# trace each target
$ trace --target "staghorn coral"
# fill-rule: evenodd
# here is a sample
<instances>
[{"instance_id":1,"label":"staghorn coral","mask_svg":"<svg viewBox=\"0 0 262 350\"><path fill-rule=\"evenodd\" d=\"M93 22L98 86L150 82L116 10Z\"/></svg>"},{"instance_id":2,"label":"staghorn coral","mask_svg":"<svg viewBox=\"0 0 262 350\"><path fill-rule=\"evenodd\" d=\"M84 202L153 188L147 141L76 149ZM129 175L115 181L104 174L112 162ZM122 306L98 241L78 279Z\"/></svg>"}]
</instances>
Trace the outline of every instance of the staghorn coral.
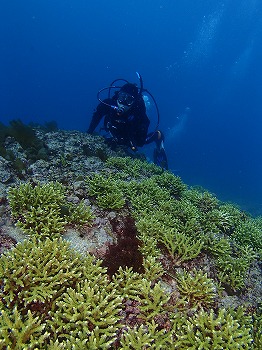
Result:
<instances>
[{"instance_id":1,"label":"staghorn coral","mask_svg":"<svg viewBox=\"0 0 262 350\"><path fill-rule=\"evenodd\" d=\"M231 218L229 214L224 211L222 211L218 209L213 209L206 213L201 213L199 220L201 224L202 229L205 234L216 233L216 234L221 233L227 233L231 231L232 229L231 222Z\"/></svg>"},{"instance_id":2,"label":"staghorn coral","mask_svg":"<svg viewBox=\"0 0 262 350\"><path fill-rule=\"evenodd\" d=\"M85 205L82 200L77 206L67 202L65 195L65 187L61 184L57 182L50 182L48 183L34 186L29 183L22 184L18 187L9 188L8 196L13 218L16 222L16 225L22 229L23 231L31 236L36 236L39 238L44 239L48 237L59 237L64 230L65 224L70 223L79 227L85 224L90 225L94 218L89 207Z\"/></svg>"},{"instance_id":3,"label":"staghorn coral","mask_svg":"<svg viewBox=\"0 0 262 350\"><path fill-rule=\"evenodd\" d=\"M262 309L260 306L260 308L253 316L253 328L252 330L254 342L254 350L258 350L262 348Z\"/></svg>"},{"instance_id":4,"label":"staghorn coral","mask_svg":"<svg viewBox=\"0 0 262 350\"><path fill-rule=\"evenodd\" d=\"M107 348L104 333L112 335L112 325L120 318L117 316L122 298L116 291L108 280L105 269L100 266L103 261L97 261L90 255L83 257L69 248L69 244L59 239L38 241L34 238L30 241L26 241L17 245L13 250L1 256L0 261L0 284L2 288L0 303L1 308L0 323L7 325L0 330L0 344L27 344L23 348L30 345L33 349L36 341L40 344L45 343L41 348L45 348L50 339L54 339L55 335L59 338L70 329L70 338L73 337L73 329L76 328L76 339L83 329L88 329L90 333L84 333L87 344L87 334L91 335L89 341L97 344L103 348ZM87 328L80 324L80 317L84 313L83 323ZM89 314L89 324L85 321ZM86 306L81 305L84 299ZM98 332L100 340L98 344ZM15 349L20 347L9 347ZM100 311L98 308L100 301ZM77 322L72 323L72 319ZM104 327L101 326L104 321Z\"/></svg>"},{"instance_id":5,"label":"staghorn coral","mask_svg":"<svg viewBox=\"0 0 262 350\"><path fill-rule=\"evenodd\" d=\"M216 295L216 288L213 280L207 277L207 274L200 270L194 269L189 273L184 270L176 274L177 287L181 298L178 302L179 307L197 309L211 307L214 303Z\"/></svg>"},{"instance_id":6,"label":"staghorn coral","mask_svg":"<svg viewBox=\"0 0 262 350\"><path fill-rule=\"evenodd\" d=\"M198 208L201 212L206 213L207 213L212 210L217 208L219 203L218 199L213 195L207 191L203 189L192 188L184 193L184 197L186 198Z\"/></svg>"},{"instance_id":7,"label":"staghorn coral","mask_svg":"<svg viewBox=\"0 0 262 350\"><path fill-rule=\"evenodd\" d=\"M128 327L123 333L120 342L121 345L120 350L137 349L168 349L172 348L172 337L170 331L169 333L164 329L158 329L158 326L153 320L152 323L146 323L145 325L141 325L133 328Z\"/></svg>"},{"instance_id":8,"label":"staghorn coral","mask_svg":"<svg viewBox=\"0 0 262 350\"><path fill-rule=\"evenodd\" d=\"M152 237L155 239L155 243L153 243L154 251L151 252L151 255L156 256L160 255L157 249L157 246L162 245L162 251L164 246L171 258L173 263L178 266L183 262L195 258L199 255L204 244L201 239L194 239L180 231L175 227L171 228L157 220L157 212L155 217L151 217L145 216L140 219L137 223L137 227L139 234L139 239L143 242L145 246L148 242L148 240L153 240ZM182 226L178 224L178 227L182 230ZM148 251L147 247L144 249Z\"/></svg>"},{"instance_id":9,"label":"staghorn coral","mask_svg":"<svg viewBox=\"0 0 262 350\"><path fill-rule=\"evenodd\" d=\"M176 336L174 349L208 349L212 350L225 349L231 350L238 349L251 349L253 339L252 339L250 323L250 317L243 314L242 308L239 308L236 312L232 311L227 311L224 309L219 310L218 314L216 315L213 310L206 312L201 310L193 316L188 318L183 326L176 330Z\"/></svg>"},{"instance_id":10,"label":"staghorn coral","mask_svg":"<svg viewBox=\"0 0 262 350\"><path fill-rule=\"evenodd\" d=\"M156 283L153 287L151 282L143 278L139 283L138 287L137 294L134 299L139 303L138 308L140 312L138 316L144 320L148 321L153 320L156 316L160 317L162 313L165 313L165 309L164 306L169 302L169 297L166 293L162 287L160 282Z\"/></svg>"},{"instance_id":11,"label":"staghorn coral","mask_svg":"<svg viewBox=\"0 0 262 350\"><path fill-rule=\"evenodd\" d=\"M41 323L40 317L34 317L29 309L26 315L22 315L17 309L17 306L11 311L1 310L0 317L0 349L35 349L39 348L39 346L43 347L46 339L49 337L49 333L46 331L44 331L46 326L45 323Z\"/></svg>"},{"instance_id":12,"label":"staghorn coral","mask_svg":"<svg viewBox=\"0 0 262 350\"><path fill-rule=\"evenodd\" d=\"M172 230L168 231L164 232L162 238L161 236L160 241L164 244L172 259L175 266L179 266L182 262L190 260L196 258L200 253L204 243L200 240L194 240L186 235Z\"/></svg>"},{"instance_id":13,"label":"staghorn coral","mask_svg":"<svg viewBox=\"0 0 262 350\"><path fill-rule=\"evenodd\" d=\"M47 239L43 242L32 238L32 240L17 244L15 248L7 252L1 256L0 273L0 282L3 292L1 302L4 307L12 309L14 306L18 306L18 310L27 309L31 310L48 312L56 300L64 291L67 288L75 285L76 281L80 279L83 274L81 270L84 262L83 258L72 250L69 249L69 244L59 239Z\"/></svg>"},{"instance_id":14,"label":"staghorn coral","mask_svg":"<svg viewBox=\"0 0 262 350\"><path fill-rule=\"evenodd\" d=\"M166 171L159 175L154 176L154 179L159 187L167 189L170 193L170 195L175 197L176 198L180 198L182 194L187 188L187 186L182 182L181 178L169 172Z\"/></svg>"},{"instance_id":15,"label":"staghorn coral","mask_svg":"<svg viewBox=\"0 0 262 350\"><path fill-rule=\"evenodd\" d=\"M123 207L125 203L124 196L123 198L123 193L119 187L118 182L111 177L107 177L98 174L94 174L91 178L91 176L86 179L87 184L88 188L88 192L90 196L95 197L97 203L99 207L106 209L119 209Z\"/></svg>"},{"instance_id":16,"label":"staghorn coral","mask_svg":"<svg viewBox=\"0 0 262 350\"><path fill-rule=\"evenodd\" d=\"M256 220L252 219L249 219L245 221L240 223L239 224L234 231L231 237L231 238L235 240L239 245L244 246L248 245L254 249L262 258L262 228L258 225Z\"/></svg>"},{"instance_id":17,"label":"staghorn coral","mask_svg":"<svg viewBox=\"0 0 262 350\"><path fill-rule=\"evenodd\" d=\"M38 185L34 186L29 183L22 184L18 187L13 187L9 188L8 194L9 202L12 212L13 217L16 218L26 212L30 211L31 207L39 207L44 204L44 205L48 205L52 208L57 209L63 204L65 195L64 191L65 191L64 187L60 183L56 182L52 182L42 185Z\"/></svg>"},{"instance_id":18,"label":"staghorn coral","mask_svg":"<svg viewBox=\"0 0 262 350\"><path fill-rule=\"evenodd\" d=\"M237 256L225 255L221 256L216 259L216 265L218 269L218 277L221 283L226 286L235 291L242 289L245 285L245 280L247 272L250 266L251 261L250 260L252 255L248 249L247 255Z\"/></svg>"},{"instance_id":19,"label":"staghorn coral","mask_svg":"<svg viewBox=\"0 0 262 350\"><path fill-rule=\"evenodd\" d=\"M149 175L160 174L164 171L162 169L154 164L150 163L137 159L133 159L130 157L110 157L106 162L106 166L108 166L113 169L117 170L116 176L117 176L121 179L127 179L134 178L136 179L151 176Z\"/></svg>"},{"instance_id":20,"label":"staghorn coral","mask_svg":"<svg viewBox=\"0 0 262 350\"><path fill-rule=\"evenodd\" d=\"M112 280L116 289L123 298L130 299L134 298L134 296L136 296L138 288L138 281L140 277L138 273L133 271L132 267L128 268L127 266L124 270L121 266L117 272L117 273L113 275Z\"/></svg>"},{"instance_id":21,"label":"staghorn coral","mask_svg":"<svg viewBox=\"0 0 262 350\"><path fill-rule=\"evenodd\" d=\"M93 222L94 216L91 211L90 207L85 204L84 200L83 199L80 203L76 205L72 204L69 205L69 218L70 224L72 224L78 227L79 228L84 225L89 225Z\"/></svg>"},{"instance_id":22,"label":"staghorn coral","mask_svg":"<svg viewBox=\"0 0 262 350\"><path fill-rule=\"evenodd\" d=\"M232 250L229 239L216 237L214 234L210 234L203 237L204 241L204 248L215 257L220 257L227 256L231 254L232 254Z\"/></svg>"},{"instance_id":23,"label":"staghorn coral","mask_svg":"<svg viewBox=\"0 0 262 350\"><path fill-rule=\"evenodd\" d=\"M59 308L53 315L51 328L55 339L62 340L68 338L71 344L74 344L76 340L84 341L85 347L91 348L107 349L115 341L118 328L120 306L122 303L122 298L113 287L113 284L104 282L102 277L94 283L86 279L77 284L75 289L69 288L57 304Z\"/></svg>"},{"instance_id":24,"label":"staghorn coral","mask_svg":"<svg viewBox=\"0 0 262 350\"><path fill-rule=\"evenodd\" d=\"M33 186L29 183L22 184L18 187L9 188L8 195L9 202L14 220L16 220L16 225L22 229L26 233L44 238L51 235L54 237L59 236L64 229L64 227L67 222L61 215L61 209L65 202L65 191L63 186L57 182L51 182L46 184Z\"/></svg>"},{"instance_id":25,"label":"staghorn coral","mask_svg":"<svg viewBox=\"0 0 262 350\"><path fill-rule=\"evenodd\" d=\"M153 256L147 255L143 260L144 274L143 272L144 278L145 278L150 281L154 281L158 279L163 276L164 272L164 270L161 263Z\"/></svg>"}]
</instances>

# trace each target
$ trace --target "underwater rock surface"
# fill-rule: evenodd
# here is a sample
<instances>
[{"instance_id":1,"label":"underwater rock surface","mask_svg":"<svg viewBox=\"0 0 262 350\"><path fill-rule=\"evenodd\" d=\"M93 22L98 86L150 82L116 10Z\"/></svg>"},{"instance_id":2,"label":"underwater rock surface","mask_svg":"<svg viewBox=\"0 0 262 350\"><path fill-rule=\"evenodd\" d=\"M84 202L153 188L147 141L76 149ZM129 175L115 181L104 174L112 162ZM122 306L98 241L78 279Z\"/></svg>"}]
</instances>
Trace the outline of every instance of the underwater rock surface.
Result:
<instances>
[{"instance_id":1,"label":"underwater rock surface","mask_svg":"<svg viewBox=\"0 0 262 350\"><path fill-rule=\"evenodd\" d=\"M51 132L36 127L33 134L34 138L41 146L34 157L12 136L7 136L3 141L4 150L0 160L0 285L0 348L22 349L26 348L59 349L82 348L113 349L187 349L192 347L210 349L260 349L262 345L261 334L261 307L262 285L261 265L262 247L262 218L254 218L232 204L220 202L214 195L203 189L187 187L180 178L144 161L143 154L132 158L124 149L110 150L103 138L75 131L55 130Z\"/></svg>"}]
</instances>

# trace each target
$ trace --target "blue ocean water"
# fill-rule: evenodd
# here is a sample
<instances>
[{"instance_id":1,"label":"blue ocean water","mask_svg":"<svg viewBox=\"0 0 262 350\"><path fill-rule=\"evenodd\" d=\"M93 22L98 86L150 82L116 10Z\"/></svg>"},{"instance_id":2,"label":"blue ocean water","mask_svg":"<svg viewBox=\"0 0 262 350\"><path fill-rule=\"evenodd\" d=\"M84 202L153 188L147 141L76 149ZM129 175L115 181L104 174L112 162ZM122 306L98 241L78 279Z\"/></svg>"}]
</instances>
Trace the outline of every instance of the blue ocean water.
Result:
<instances>
[{"instance_id":1,"label":"blue ocean water","mask_svg":"<svg viewBox=\"0 0 262 350\"><path fill-rule=\"evenodd\" d=\"M59 128L86 131L97 102L96 95L99 89L109 85L115 78L123 78L137 83L136 70L142 75L145 87L153 94L158 104L161 119L160 126L166 136L165 143L171 169L189 185L201 185L217 195L219 199L234 202L255 215L262 215L262 139L261 135L262 119L262 0L131 0L127 1L113 0L90 1L86 0L2 0L0 15L0 120L6 124L13 119L21 119L24 123L33 122L42 123L53 120L57 121ZM156 115L152 103L149 112L152 131L156 122ZM147 146L146 152L150 157L151 147Z\"/></svg>"}]
</instances>

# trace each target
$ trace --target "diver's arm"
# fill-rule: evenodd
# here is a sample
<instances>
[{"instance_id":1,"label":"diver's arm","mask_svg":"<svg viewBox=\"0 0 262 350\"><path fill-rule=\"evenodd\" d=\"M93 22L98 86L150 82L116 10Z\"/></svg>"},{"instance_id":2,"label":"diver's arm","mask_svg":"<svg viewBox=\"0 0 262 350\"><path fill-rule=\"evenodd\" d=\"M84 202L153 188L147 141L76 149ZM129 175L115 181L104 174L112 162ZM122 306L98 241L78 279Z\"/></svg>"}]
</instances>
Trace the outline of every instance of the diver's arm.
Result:
<instances>
[{"instance_id":1,"label":"diver's arm","mask_svg":"<svg viewBox=\"0 0 262 350\"><path fill-rule=\"evenodd\" d=\"M97 107L93 114L87 133L91 134L93 133L103 117L107 114L110 109L111 108L102 103L100 103ZM111 102L110 98L104 101L107 103Z\"/></svg>"}]
</instances>

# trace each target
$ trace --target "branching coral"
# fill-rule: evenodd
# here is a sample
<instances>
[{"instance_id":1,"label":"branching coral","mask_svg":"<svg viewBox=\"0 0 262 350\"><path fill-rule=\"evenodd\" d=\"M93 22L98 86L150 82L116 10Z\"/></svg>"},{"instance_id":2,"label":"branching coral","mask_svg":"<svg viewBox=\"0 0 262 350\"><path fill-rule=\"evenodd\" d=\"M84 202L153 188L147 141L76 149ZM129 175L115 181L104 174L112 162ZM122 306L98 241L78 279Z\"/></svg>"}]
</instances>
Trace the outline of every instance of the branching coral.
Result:
<instances>
[{"instance_id":1,"label":"branching coral","mask_svg":"<svg viewBox=\"0 0 262 350\"><path fill-rule=\"evenodd\" d=\"M109 176L109 177L97 174L94 174L93 176L86 179L88 190L89 195L95 197L97 203L99 207L106 209L119 209L124 206L125 202L122 190L120 189L118 181Z\"/></svg>"},{"instance_id":2,"label":"branching coral","mask_svg":"<svg viewBox=\"0 0 262 350\"><path fill-rule=\"evenodd\" d=\"M12 328L2 327L0 342L7 344L19 344L23 341L28 346L34 345L34 337L39 340L39 345L47 338L54 337L53 331L58 335L70 328L70 322L72 317L80 317L76 310L90 315L90 323L86 323L85 318L83 321L91 332L90 337L98 332L101 336L103 329L99 322L104 319L105 332L112 334L113 318L118 319L118 314L121 298L108 280L105 269L101 267L101 261L97 261L90 255L84 257L70 249L68 244L60 239L38 241L34 239L19 244L11 251L1 256L0 263L0 283L2 287L1 298L1 313L0 322ZM71 327L76 327L78 333L84 329L76 322ZM63 308L68 302L67 312L62 312ZM103 334L99 339L107 345ZM86 303L84 309L80 302L84 299ZM98 313L98 304L100 300L100 309ZM67 314L70 317L67 322L66 318ZM71 317L70 311L75 316ZM61 332L59 327L62 323ZM9 347L14 349L20 347ZM74 309L76 304L78 309ZM94 323L91 325L92 319Z\"/></svg>"},{"instance_id":3,"label":"branching coral","mask_svg":"<svg viewBox=\"0 0 262 350\"><path fill-rule=\"evenodd\" d=\"M91 211L90 206L88 206L84 203L83 199L79 204L75 205L71 204L69 207L69 217L70 223L77 226L78 228L82 226L83 225L90 225L92 222L94 218L94 216Z\"/></svg>"},{"instance_id":4,"label":"branching coral","mask_svg":"<svg viewBox=\"0 0 262 350\"><path fill-rule=\"evenodd\" d=\"M30 348L39 347L52 350L65 349L105 349L109 348L136 349L216 349L252 349L252 336L256 345L262 340L254 333L262 327L258 317L253 321L240 310L223 310L208 311L219 298L214 280L227 286L233 294L245 285L246 272L259 254L261 225L231 206L222 206L214 196L205 191L188 190L179 178L154 166L147 168L142 161L116 158L108 160L105 168L101 173L90 176L86 182L87 193L102 210L126 208L116 215L122 227L118 236L124 258L128 258L124 237L130 230L133 240L140 240L135 249L139 252L138 268L121 262L113 272L103 267L108 265L88 254L84 257L70 249L60 236L66 222L76 225L91 224L93 216L90 209L82 200L77 207L67 202L65 194L66 190L61 184L55 183L34 186L29 184L9 190L9 199L13 217L24 231L33 234L29 241L21 243L0 258L0 349L7 345L11 348ZM191 268L200 262L208 261L212 279L205 272ZM186 269L173 276L169 272L171 267L182 265ZM124 224L131 217L132 227ZM117 233L110 215L112 230ZM199 259L190 261L201 254ZM251 230L251 239L247 234Z\"/></svg>"},{"instance_id":5,"label":"branching coral","mask_svg":"<svg viewBox=\"0 0 262 350\"><path fill-rule=\"evenodd\" d=\"M262 229L256 222L256 220L255 220L250 219L240 223L233 232L232 237L236 242L242 246L244 245L244 246L248 245L254 249L254 250L262 256Z\"/></svg>"},{"instance_id":6,"label":"branching coral","mask_svg":"<svg viewBox=\"0 0 262 350\"><path fill-rule=\"evenodd\" d=\"M178 303L180 307L182 306L188 308L196 309L209 307L213 305L216 295L216 290L215 285L213 280L207 277L207 274L200 270L198 271L194 269L193 271L189 273L185 271L180 272L176 274L177 286L182 300L179 299Z\"/></svg>"},{"instance_id":7,"label":"branching coral","mask_svg":"<svg viewBox=\"0 0 262 350\"><path fill-rule=\"evenodd\" d=\"M10 312L10 311L1 310L0 317L0 349L35 349L39 348L39 346L43 347L46 339L49 337L49 333L45 330L45 323L41 323L40 317L34 317L29 309L26 315L21 315L16 307Z\"/></svg>"},{"instance_id":8,"label":"branching coral","mask_svg":"<svg viewBox=\"0 0 262 350\"><path fill-rule=\"evenodd\" d=\"M94 348L107 349L115 341L118 328L120 306L122 303L122 298L113 287L112 283L97 283L95 284L86 279L77 285L75 289L69 288L57 304L59 309L54 315L52 320L54 337L61 340L69 338L70 342L74 343L74 339L79 339L79 333L82 334L82 338L85 339L85 344L87 348Z\"/></svg>"},{"instance_id":9,"label":"branching coral","mask_svg":"<svg viewBox=\"0 0 262 350\"><path fill-rule=\"evenodd\" d=\"M169 172L165 171L160 175L155 176L154 178L156 182L159 187L167 189L169 191L170 195L176 197L174 198L179 198L183 192L187 189L187 186L182 182L181 178Z\"/></svg>"},{"instance_id":10,"label":"branching coral","mask_svg":"<svg viewBox=\"0 0 262 350\"><path fill-rule=\"evenodd\" d=\"M158 220L156 214L156 217L147 217L142 218L137 222L137 226L140 239L145 245L147 241L147 236L154 237L157 242L155 246L162 244L167 250L175 265L179 265L184 261L190 260L197 257L200 253L203 246L203 242L199 239L195 239L181 232L175 227L171 228L166 225ZM176 223L179 229L183 229L181 225ZM157 256L157 251L156 253L152 252L152 256Z\"/></svg>"},{"instance_id":11,"label":"branching coral","mask_svg":"<svg viewBox=\"0 0 262 350\"><path fill-rule=\"evenodd\" d=\"M252 342L250 320L240 313L221 311L217 314L200 311L190 318L180 313L170 314L169 296L160 282L156 283L163 273L161 265L153 258L143 261L145 269L143 274L120 268L110 281L106 273L106 269L101 267L102 262L89 255L84 257L76 253L61 239L48 240L44 242L34 239L19 244L11 251L3 255L0 260L1 308L0 322L3 326L0 335L0 344L19 344L20 348L33 348L36 343L44 349L94 348L106 349L113 346L126 349L129 343L135 349L139 346L166 349L173 348L181 349L196 346L210 349L225 348L232 349L243 348ZM213 305L212 282L202 273L196 272L191 276L178 277L179 292L187 298L199 307ZM124 315L128 316L128 307L133 309L133 326L128 326L123 330ZM202 282L201 293L198 288ZM207 293L202 299L203 291Z\"/></svg>"},{"instance_id":12,"label":"branching coral","mask_svg":"<svg viewBox=\"0 0 262 350\"><path fill-rule=\"evenodd\" d=\"M247 326L250 321L250 317L241 315L241 310L238 311L239 315L234 312L227 311L222 308L216 316L212 309L209 313L201 310L192 317L188 319L184 325L177 331L174 349L211 349L215 350L220 349L226 349L230 350L241 349L250 349L253 340L251 334L251 328Z\"/></svg>"},{"instance_id":13,"label":"branching coral","mask_svg":"<svg viewBox=\"0 0 262 350\"><path fill-rule=\"evenodd\" d=\"M47 239L43 242L34 239L20 243L12 250L1 256L0 273L0 283L3 289L2 304L7 308L11 309L16 305L19 310L24 309L48 312L54 302L64 291L67 288L75 285L76 281L83 275L81 266L84 262L83 258L73 251L68 249L68 244L60 239L51 240Z\"/></svg>"},{"instance_id":14,"label":"branching coral","mask_svg":"<svg viewBox=\"0 0 262 350\"><path fill-rule=\"evenodd\" d=\"M133 271L132 268L127 268L127 266L124 270L121 266L115 275L114 274L112 280L114 284L120 295L127 299L131 298L132 299L135 295L136 296L138 288L138 281L140 277L138 273Z\"/></svg>"},{"instance_id":15,"label":"branching coral","mask_svg":"<svg viewBox=\"0 0 262 350\"><path fill-rule=\"evenodd\" d=\"M158 210L160 203L170 200L170 195L168 190L157 185L157 184L153 177L148 179L144 180L139 183L133 181L129 183L125 188L125 192L128 199L131 202L133 214L136 217L143 213L143 215L146 213L152 213L152 210Z\"/></svg>"},{"instance_id":16,"label":"branching coral","mask_svg":"<svg viewBox=\"0 0 262 350\"><path fill-rule=\"evenodd\" d=\"M172 230L167 230L169 231L164 232L162 238L161 236L160 241L164 244L173 260L174 264L177 266L181 264L181 262L187 261L197 257L200 253L204 243L200 240L194 240L186 235Z\"/></svg>"},{"instance_id":17,"label":"branching coral","mask_svg":"<svg viewBox=\"0 0 262 350\"><path fill-rule=\"evenodd\" d=\"M247 271L250 265L249 257L246 256L234 257L230 255L224 255L216 260L216 264L219 270L218 277L221 283L229 287L234 291L236 291L243 288L245 284L245 279Z\"/></svg>"},{"instance_id":18,"label":"branching coral","mask_svg":"<svg viewBox=\"0 0 262 350\"><path fill-rule=\"evenodd\" d=\"M184 197L186 198L197 207L200 211L204 213L208 213L209 211L217 208L219 203L217 198L207 191L204 190L202 191L194 188L189 190L184 193Z\"/></svg>"},{"instance_id":19,"label":"branching coral","mask_svg":"<svg viewBox=\"0 0 262 350\"><path fill-rule=\"evenodd\" d=\"M226 238L219 238L212 234L204 236L203 236L205 244L204 242L204 245L205 249L209 252L215 257L220 257L227 256L231 254L232 254L232 249L230 243L230 241Z\"/></svg>"},{"instance_id":20,"label":"branching coral","mask_svg":"<svg viewBox=\"0 0 262 350\"><path fill-rule=\"evenodd\" d=\"M106 165L113 169L116 169L118 172L117 176L122 179L139 178L152 175L155 174L160 174L163 172L162 169L154 164L139 160L140 159L133 159L129 157L111 157L106 161Z\"/></svg>"},{"instance_id":21,"label":"branching coral","mask_svg":"<svg viewBox=\"0 0 262 350\"><path fill-rule=\"evenodd\" d=\"M164 270L160 262L158 261L157 261L156 257L147 255L144 259L143 262L144 270L144 274L143 274L145 278L146 279L150 281L154 281L158 279L164 274Z\"/></svg>"},{"instance_id":22,"label":"branching coral","mask_svg":"<svg viewBox=\"0 0 262 350\"><path fill-rule=\"evenodd\" d=\"M201 227L205 233L227 233L231 231L232 229L232 219L228 213L224 211L220 211L219 209L213 209L206 213L201 213L200 218Z\"/></svg>"},{"instance_id":23,"label":"branching coral","mask_svg":"<svg viewBox=\"0 0 262 350\"><path fill-rule=\"evenodd\" d=\"M254 346L254 350L258 350L262 348L262 310L260 306L260 310L253 316L253 325L254 323L253 330Z\"/></svg>"},{"instance_id":24,"label":"branching coral","mask_svg":"<svg viewBox=\"0 0 262 350\"><path fill-rule=\"evenodd\" d=\"M60 236L63 231L66 224L69 223L79 226L86 224L90 225L93 219L93 216L89 207L85 205L82 200L77 206L67 202L65 196L65 189L63 185L57 182L50 182L48 183L34 186L29 183L22 184L18 187L13 187L9 189L8 196L13 218L16 222L16 225L21 228L24 232L42 239L49 237L55 238Z\"/></svg>"},{"instance_id":25,"label":"branching coral","mask_svg":"<svg viewBox=\"0 0 262 350\"><path fill-rule=\"evenodd\" d=\"M121 345L120 350L140 349L172 349L172 340L171 333L169 333L164 329L159 330L158 326L153 320L152 323L148 323L144 325L141 325L132 329L129 326L123 333L121 339Z\"/></svg>"},{"instance_id":26,"label":"branching coral","mask_svg":"<svg viewBox=\"0 0 262 350\"><path fill-rule=\"evenodd\" d=\"M169 297L162 287L160 282L152 286L151 282L145 279L141 279L135 300L139 302L139 307L140 312L139 317L145 320L149 321L154 319L154 317L159 316L165 311L164 306L168 303Z\"/></svg>"},{"instance_id":27,"label":"branching coral","mask_svg":"<svg viewBox=\"0 0 262 350\"><path fill-rule=\"evenodd\" d=\"M17 224L23 231L32 235L37 235L43 237L54 236L59 236L63 230L65 225L68 222L61 216L61 209L65 200L64 187L59 183L55 182L51 182L46 184L33 187L30 183L22 184L18 187L13 187L9 189L8 196L13 218L17 221Z\"/></svg>"}]
</instances>

